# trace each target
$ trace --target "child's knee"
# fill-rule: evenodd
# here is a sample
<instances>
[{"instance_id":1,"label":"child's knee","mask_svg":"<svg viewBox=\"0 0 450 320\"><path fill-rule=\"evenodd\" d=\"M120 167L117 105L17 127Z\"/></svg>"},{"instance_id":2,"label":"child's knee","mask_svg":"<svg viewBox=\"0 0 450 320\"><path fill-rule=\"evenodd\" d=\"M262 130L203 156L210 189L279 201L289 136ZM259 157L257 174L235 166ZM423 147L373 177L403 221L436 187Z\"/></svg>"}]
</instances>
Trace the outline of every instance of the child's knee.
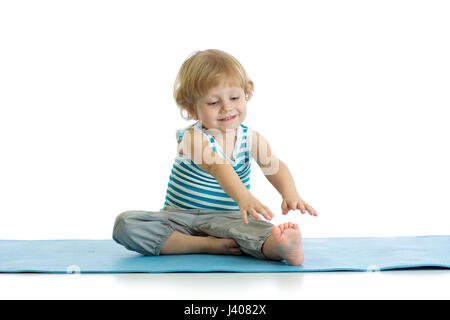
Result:
<instances>
[{"instance_id":1,"label":"child's knee","mask_svg":"<svg viewBox=\"0 0 450 320\"><path fill-rule=\"evenodd\" d=\"M166 216L158 212L134 211L126 211L117 216L115 221L112 238L115 241L130 250L146 255L159 255L160 248L165 241L169 237L173 230Z\"/></svg>"},{"instance_id":2,"label":"child's knee","mask_svg":"<svg viewBox=\"0 0 450 320\"><path fill-rule=\"evenodd\" d=\"M125 211L120 214L116 217L113 229L113 238L116 242L121 243L121 239L123 235L128 233L128 229L127 218L128 218L133 215L134 211Z\"/></svg>"}]
</instances>

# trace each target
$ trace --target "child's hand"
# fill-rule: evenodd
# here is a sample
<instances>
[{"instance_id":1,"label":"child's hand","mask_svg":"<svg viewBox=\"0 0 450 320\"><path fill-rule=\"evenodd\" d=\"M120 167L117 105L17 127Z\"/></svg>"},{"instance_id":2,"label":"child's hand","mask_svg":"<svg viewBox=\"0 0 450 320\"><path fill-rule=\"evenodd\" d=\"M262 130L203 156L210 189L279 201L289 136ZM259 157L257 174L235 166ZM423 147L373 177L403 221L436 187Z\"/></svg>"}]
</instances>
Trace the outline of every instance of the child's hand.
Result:
<instances>
[{"instance_id":1,"label":"child's hand","mask_svg":"<svg viewBox=\"0 0 450 320\"><path fill-rule=\"evenodd\" d=\"M260 214L266 218L267 220L271 220L274 215L270 209L264 205L258 200L252 196L250 196L243 199L238 202L241 214L245 224L248 224L248 220L247 215L249 214L256 218L259 222L263 219L257 214Z\"/></svg>"},{"instance_id":2,"label":"child's hand","mask_svg":"<svg viewBox=\"0 0 450 320\"><path fill-rule=\"evenodd\" d=\"M295 195L290 195L283 197L282 205L281 206L282 210L282 214L287 214L290 210L294 210L299 209L303 215L306 211L308 211L310 215L314 216L318 215L314 208L305 202L298 194L293 194Z\"/></svg>"}]
</instances>

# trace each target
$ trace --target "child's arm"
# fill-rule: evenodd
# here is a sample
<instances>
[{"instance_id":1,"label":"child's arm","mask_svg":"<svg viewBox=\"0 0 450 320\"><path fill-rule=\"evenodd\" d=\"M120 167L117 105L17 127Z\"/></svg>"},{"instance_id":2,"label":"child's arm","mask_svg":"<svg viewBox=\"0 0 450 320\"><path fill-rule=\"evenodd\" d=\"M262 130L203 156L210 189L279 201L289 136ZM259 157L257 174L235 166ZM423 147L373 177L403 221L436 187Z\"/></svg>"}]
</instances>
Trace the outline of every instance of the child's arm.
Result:
<instances>
[{"instance_id":1,"label":"child's arm","mask_svg":"<svg viewBox=\"0 0 450 320\"><path fill-rule=\"evenodd\" d=\"M252 154L258 164L261 168L265 176L281 195L283 199L281 207L282 207L282 213L287 214L289 210L294 210L299 209L303 214L307 211L312 215L317 216L317 212L299 196L292 176L286 164L277 158L272 152L269 144L265 138L257 132L253 130L252 143Z\"/></svg>"},{"instance_id":2,"label":"child's arm","mask_svg":"<svg viewBox=\"0 0 450 320\"><path fill-rule=\"evenodd\" d=\"M254 197L241 181L239 177L231 165L224 159L210 148L207 138L203 134L193 130L188 130L183 137L181 145L182 152L188 155L191 160L199 167L206 172L214 176L224 191L234 200L238 203L245 224L248 224L247 214L254 216L257 220L261 220L260 214L269 220L274 216L271 210Z\"/></svg>"}]
</instances>

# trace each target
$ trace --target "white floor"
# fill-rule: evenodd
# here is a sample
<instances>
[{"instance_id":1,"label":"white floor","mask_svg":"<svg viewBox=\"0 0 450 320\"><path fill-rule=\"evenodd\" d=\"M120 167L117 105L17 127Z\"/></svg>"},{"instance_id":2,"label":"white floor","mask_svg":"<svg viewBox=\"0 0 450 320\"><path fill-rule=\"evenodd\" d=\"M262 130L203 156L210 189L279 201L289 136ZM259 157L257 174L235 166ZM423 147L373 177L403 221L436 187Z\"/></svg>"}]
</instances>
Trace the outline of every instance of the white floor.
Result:
<instances>
[{"instance_id":1,"label":"white floor","mask_svg":"<svg viewBox=\"0 0 450 320\"><path fill-rule=\"evenodd\" d=\"M417 269L410 270L371 272L324 272L302 273L177 273L155 274L0 274L0 299L148 299L153 300L186 299L190 300L203 299L223 300L232 299L273 299L280 300L303 299L450 299L450 269Z\"/></svg>"}]
</instances>

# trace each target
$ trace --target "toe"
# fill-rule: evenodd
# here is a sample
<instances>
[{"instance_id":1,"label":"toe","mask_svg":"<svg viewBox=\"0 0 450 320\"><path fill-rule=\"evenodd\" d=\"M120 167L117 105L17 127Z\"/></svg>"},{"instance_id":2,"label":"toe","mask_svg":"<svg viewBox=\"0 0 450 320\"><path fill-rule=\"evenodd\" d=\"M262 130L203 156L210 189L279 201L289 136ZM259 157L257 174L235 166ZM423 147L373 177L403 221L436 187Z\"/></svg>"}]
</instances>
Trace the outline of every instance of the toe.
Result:
<instances>
[{"instance_id":1,"label":"toe","mask_svg":"<svg viewBox=\"0 0 450 320\"><path fill-rule=\"evenodd\" d=\"M272 230L272 236L273 236L275 240L279 240L281 236L281 230L280 226L273 226L271 232Z\"/></svg>"}]
</instances>

